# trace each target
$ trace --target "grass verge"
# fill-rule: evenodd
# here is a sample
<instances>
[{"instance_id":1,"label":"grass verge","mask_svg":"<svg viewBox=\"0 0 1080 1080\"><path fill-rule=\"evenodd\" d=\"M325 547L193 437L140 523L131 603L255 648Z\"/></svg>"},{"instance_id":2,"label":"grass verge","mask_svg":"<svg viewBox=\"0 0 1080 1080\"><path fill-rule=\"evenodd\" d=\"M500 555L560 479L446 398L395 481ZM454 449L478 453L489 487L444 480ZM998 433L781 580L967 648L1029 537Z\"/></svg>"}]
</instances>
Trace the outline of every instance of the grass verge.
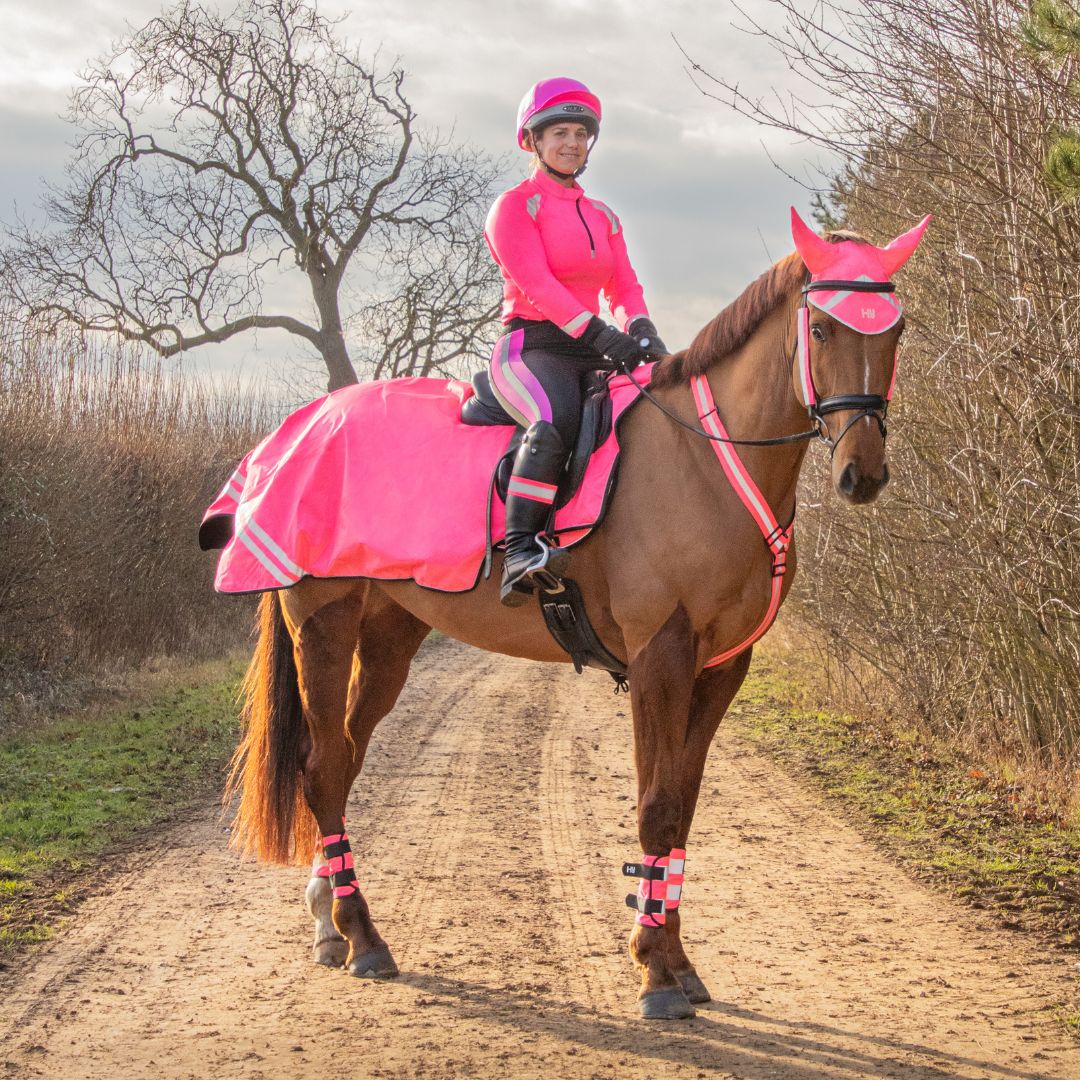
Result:
<instances>
[{"instance_id":1,"label":"grass verge","mask_svg":"<svg viewBox=\"0 0 1080 1080\"><path fill-rule=\"evenodd\" d=\"M1006 927L1037 932L1060 949L1080 949L1080 823L1032 780L1023 781L1008 766L976 758L917 729L866 720L819 707L806 688L816 685L814 671L798 658L769 649L756 655L752 669L728 715L738 734L762 748L798 779L810 782L840 804L853 821L916 875L936 882L971 905L996 915Z\"/></svg>"},{"instance_id":2,"label":"grass verge","mask_svg":"<svg viewBox=\"0 0 1080 1080\"><path fill-rule=\"evenodd\" d=\"M86 712L76 717L46 724L0 741L0 967L6 966L24 946L50 937L56 923L88 889L97 860L129 837L192 806L221 781L222 769L236 743L238 729L236 696L244 665L240 658L203 665L172 675L166 684L140 689L135 702Z\"/></svg>"}]
</instances>

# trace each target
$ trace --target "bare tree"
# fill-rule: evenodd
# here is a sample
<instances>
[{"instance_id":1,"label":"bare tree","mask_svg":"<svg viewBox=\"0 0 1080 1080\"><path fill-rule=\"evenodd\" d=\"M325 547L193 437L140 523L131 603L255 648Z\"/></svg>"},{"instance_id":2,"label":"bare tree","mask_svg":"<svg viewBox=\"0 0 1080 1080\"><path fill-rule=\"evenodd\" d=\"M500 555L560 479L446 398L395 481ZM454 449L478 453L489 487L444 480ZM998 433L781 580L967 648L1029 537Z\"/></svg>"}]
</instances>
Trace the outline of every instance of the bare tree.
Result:
<instances>
[{"instance_id":1,"label":"bare tree","mask_svg":"<svg viewBox=\"0 0 1080 1080\"><path fill-rule=\"evenodd\" d=\"M355 311L395 324L395 357L426 357L435 346L457 354L474 345L497 310L494 269L483 255L479 210L491 201L495 169L488 158L417 129L400 66L381 73L346 45L312 0L242 0L224 15L192 0L183 0L93 62L71 100L69 119L80 131L65 183L49 191L43 202L47 225L20 222L11 230L3 261L8 284L33 317L46 324L66 322L144 342L166 357L254 329L283 329L315 347L326 366L331 390L357 380L345 341L343 305L355 291L366 295ZM311 299L309 315L263 303L264 288L284 295L299 270ZM400 360L388 370L409 370Z\"/></svg>"},{"instance_id":2,"label":"bare tree","mask_svg":"<svg viewBox=\"0 0 1080 1080\"><path fill-rule=\"evenodd\" d=\"M1065 182L1069 164L1048 184L1047 165L1065 133L1080 131L1080 101L1075 80L1076 0L1031 4L1021 0L772 0L777 20L751 27L808 81L805 94L779 99L690 63L700 88L742 114L822 147L832 164L819 205L822 223L849 226L880 242L930 211L935 216L925 244L900 279L909 323L889 438L895 480L879 504L860 515L839 515L811 485L800 507L805 573L798 589L801 611L828 636L830 655L870 665L885 676L875 689L941 732L1065 762L1080 759L1080 580L1075 571L1080 533L1080 206ZM843 577L814 571L824 554L844 567ZM1031 49L1032 27L1054 48Z\"/></svg>"}]
</instances>

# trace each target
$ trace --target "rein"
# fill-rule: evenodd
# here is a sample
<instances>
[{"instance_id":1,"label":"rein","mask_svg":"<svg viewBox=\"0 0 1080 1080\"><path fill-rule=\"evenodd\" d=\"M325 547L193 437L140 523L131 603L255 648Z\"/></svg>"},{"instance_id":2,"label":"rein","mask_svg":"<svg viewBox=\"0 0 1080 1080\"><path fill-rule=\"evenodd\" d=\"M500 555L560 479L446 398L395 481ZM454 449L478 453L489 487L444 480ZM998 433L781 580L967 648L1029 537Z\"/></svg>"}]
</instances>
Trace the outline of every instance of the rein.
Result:
<instances>
[{"instance_id":1,"label":"rein","mask_svg":"<svg viewBox=\"0 0 1080 1080\"><path fill-rule=\"evenodd\" d=\"M828 443L828 437L822 435L820 429L816 428L798 433L766 439L736 439L707 432L683 420L653 396L645 386L637 381L625 361L619 361L624 374L629 378L641 395L678 425L699 436L712 441L738 445L767 446L791 444L812 439L816 437Z\"/></svg>"}]
</instances>

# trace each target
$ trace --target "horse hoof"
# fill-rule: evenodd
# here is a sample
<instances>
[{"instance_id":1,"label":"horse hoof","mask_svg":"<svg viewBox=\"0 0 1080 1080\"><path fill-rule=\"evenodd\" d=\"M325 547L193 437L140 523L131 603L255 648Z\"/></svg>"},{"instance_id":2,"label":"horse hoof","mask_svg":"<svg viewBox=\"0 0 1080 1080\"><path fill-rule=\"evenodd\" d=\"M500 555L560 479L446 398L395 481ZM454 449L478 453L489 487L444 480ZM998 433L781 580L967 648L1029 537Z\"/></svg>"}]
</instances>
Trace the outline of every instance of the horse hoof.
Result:
<instances>
[{"instance_id":1,"label":"horse hoof","mask_svg":"<svg viewBox=\"0 0 1080 1080\"><path fill-rule=\"evenodd\" d=\"M683 1019L693 1017L696 1013L681 986L647 992L639 998L640 1015L646 1019Z\"/></svg>"},{"instance_id":2,"label":"horse hoof","mask_svg":"<svg viewBox=\"0 0 1080 1080\"><path fill-rule=\"evenodd\" d=\"M348 965L349 974L359 978L386 979L395 977L400 973L387 945L383 944L365 953L351 961Z\"/></svg>"},{"instance_id":3,"label":"horse hoof","mask_svg":"<svg viewBox=\"0 0 1080 1080\"><path fill-rule=\"evenodd\" d=\"M312 958L315 963L332 968L340 968L344 966L347 959L349 948L348 942L343 938L325 939L315 944L312 950Z\"/></svg>"},{"instance_id":4,"label":"horse hoof","mask_svg":"<svg viewBox=\"0 0 1080 1080\"><path fill-rule=\"evenodd\" d=\"M688 1001L693 1004L703 1004L712 1000L711 995L707 988L696 972L692 971L688 973L676 976Z\"/></svg>"}]
</instances>

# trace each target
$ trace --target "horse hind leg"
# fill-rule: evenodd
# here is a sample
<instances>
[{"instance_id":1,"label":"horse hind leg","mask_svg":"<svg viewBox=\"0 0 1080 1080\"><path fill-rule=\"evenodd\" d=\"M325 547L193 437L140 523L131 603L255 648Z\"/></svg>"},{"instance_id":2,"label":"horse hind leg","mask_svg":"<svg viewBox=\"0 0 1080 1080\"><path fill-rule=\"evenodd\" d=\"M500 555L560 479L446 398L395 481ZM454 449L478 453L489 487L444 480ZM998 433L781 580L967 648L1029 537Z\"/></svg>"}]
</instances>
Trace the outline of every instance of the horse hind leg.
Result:
<instances>
[{"instance_id":1,"label":"horse hind leg","mask_svg":"<svg viewBox=\"0 0 1080 1080\"><path fill-rule=\"evenodd\" d=\"M362 766L369 740L378 722L391 711L404 685L412 659L430 628L371 586L366 591L351 654L347 703L339 732L346 751L340 756L345 770L340 780L343 790L342 807ZM389 977L398 973L389 949L374 928L366 901L357 886L351 890L332 886L340 877L330 871L343 869L346 861L351 865L351 850L346 859L339 840L324 852L320 845L305 894L308 909L315 921L314 961L330 966L346 964L352 974L362 977ZM310 782L305 769L305 791L311 786L313 796L319 784L315 771L334 773L334 768L326 769L320 759L312 758ZM344 836L344 831L327 834L320 823L323 837ZM332 854L329 865L325 854Z\"/></svg>"},{"instance_id":2,"label":"horse hind leg","mask_svg":"<svg viewBox=\"0 0 1080 1080\"><path fill-rule=\"evenodd\" d=\"M372 923L352 868L352 857L343 819L351 772L352 751L346 738L346 717L355 648L363 611L364 586L358 583L350 585L316 582L307 587L302 583L282 597L282 607L293 641L301 705L308 735L302 769L302 790L322 841L322 849L335 874L326 881L333 891L331 918L338 933L348 944L346 963L387 948ZM329 942L334 940L325 925L325 905L313 888L322 933ZM325 958L331 960L334 948Z\"/></svg>"}]
</instances>

